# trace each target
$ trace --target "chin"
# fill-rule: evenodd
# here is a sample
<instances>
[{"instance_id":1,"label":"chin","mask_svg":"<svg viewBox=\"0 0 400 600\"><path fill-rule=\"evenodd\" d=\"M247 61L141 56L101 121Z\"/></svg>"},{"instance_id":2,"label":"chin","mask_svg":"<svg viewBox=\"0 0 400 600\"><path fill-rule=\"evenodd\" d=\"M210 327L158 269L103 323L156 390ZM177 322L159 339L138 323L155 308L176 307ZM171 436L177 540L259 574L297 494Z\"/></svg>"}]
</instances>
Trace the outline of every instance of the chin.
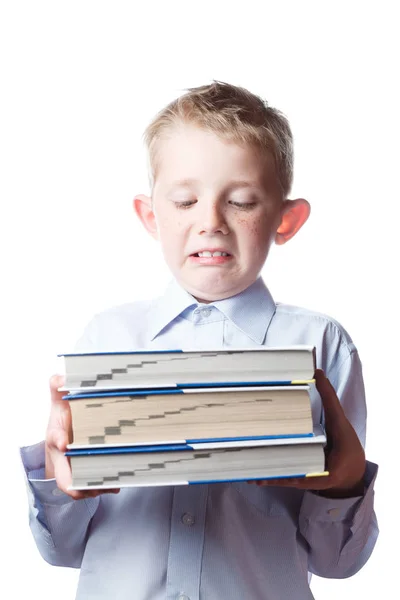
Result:
<instances>
[{"instance_id":1,"label":"chin","mask_svg":"<svg viewBox=\"0 0 400 600\"><path fill-rule=\"evenodd\" d=\"M222 277L216 273L204 273L202 278L197 270L197 277L193 277L178 276L183 274L175 272L175 276L180 285L199 302L206 303L222 300L235 296L242 292L255 282L258 275L247 273L247 277L242 276L240 277L228 276Z\"/></svg>"},{"instance_id":2,"label":"chin","mask_svg":"<svg viewBox=\"0 0 400 600\"><path fill-rule=\"evenodd\" d=\"M207 295L207 298L206 296L202 294L197 292L193 292L192 294L197 301L201 303L210 303L228 298L233 294L220 295L218 294Z\"/></svg>"},{"instance_id":3,"label":"chin","mask_svg":"<svg viewBox=\"0 0 400 600\"><path fill-rule=\"evenodd\" d=\"M184 286L187 291L192 295L193 295L198 302L209 303L217 301L226 299L236 295L245 290L249 286L245 285L243 287L237 286L236 288L227 290L228 289L212 289L211 285L203 289L199 288L195 289Z\"/></svg>"}]
</instances>

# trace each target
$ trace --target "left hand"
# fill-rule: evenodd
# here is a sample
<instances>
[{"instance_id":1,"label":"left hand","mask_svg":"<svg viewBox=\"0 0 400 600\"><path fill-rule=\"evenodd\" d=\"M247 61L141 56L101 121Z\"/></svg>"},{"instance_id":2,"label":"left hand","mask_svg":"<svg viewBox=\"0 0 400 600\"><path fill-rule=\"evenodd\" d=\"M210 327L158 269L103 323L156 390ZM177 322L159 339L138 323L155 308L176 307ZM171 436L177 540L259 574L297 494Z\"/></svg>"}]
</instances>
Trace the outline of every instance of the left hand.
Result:
<instances>
[{"instance_id":1,"label":"left hand","mask_svg":"<svg viewBox=\"0 0 400 600\"><path fill-rule=\"evenodd\" d=\"M263 480L248 482L263 486L278 486L317 491L322 495L332 498L351 497L362 495L364 491L363 478L366 466L366 462L364 450L353 427L346 416L334 389L322 370L317 369L315 373L315 380L317 389L321 397L325 414L325 428L327 437L326 456L326 469L330 475L312 477Z\"/></svg>"}]
</instances>

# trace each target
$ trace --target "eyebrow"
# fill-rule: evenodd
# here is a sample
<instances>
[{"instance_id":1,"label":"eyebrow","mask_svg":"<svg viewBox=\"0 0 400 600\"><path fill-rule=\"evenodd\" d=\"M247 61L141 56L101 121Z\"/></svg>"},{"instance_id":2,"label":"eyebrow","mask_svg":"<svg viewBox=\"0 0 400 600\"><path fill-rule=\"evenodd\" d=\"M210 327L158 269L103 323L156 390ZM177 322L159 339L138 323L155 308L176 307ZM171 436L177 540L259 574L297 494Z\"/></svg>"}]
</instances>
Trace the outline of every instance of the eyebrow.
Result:
<instances>
[{"instance_id":1,"label":"eyebrow","mask_svg":"<svg viewBox=\"0 0 400 600\"><path fill-rule=\"evenodd\" d=\"M233 191L237 189L247 188L254 189L258 189L262 186L258 183L244 180L240 180L236 181L230 183L228 187L229 191Z\"/></svg>"},{"instance_id":2,"label":"eyebrow","mask_svg":"<svg viewBox=\"0 0 400 600\"><path fill-rule=\"evenodd\" d=\"M182 179L184 180L179 180L175 182L170 185L167 191L170 192L180 188L191 188L195 186L195 185L199 183L199 181L195 179Z\"/></svg>"},{"instance_id":3,"label":"eyebrow","mask_svg":"<svg viewBox=\"0 0 400 600\"><path fill-rule=\"evenodd\" d=\"M196 179L192 179L188 178L174 182L168 189L168 193L169 193L182 188L187 189L191 189L197 186L201 182ZM248 188L253 189L258 189L262 186L255 182L248 181L244 180L237 180L229 183L227 187L226 186L226 191L234 191L238 189Z\"/></svg>"}]
</instances>

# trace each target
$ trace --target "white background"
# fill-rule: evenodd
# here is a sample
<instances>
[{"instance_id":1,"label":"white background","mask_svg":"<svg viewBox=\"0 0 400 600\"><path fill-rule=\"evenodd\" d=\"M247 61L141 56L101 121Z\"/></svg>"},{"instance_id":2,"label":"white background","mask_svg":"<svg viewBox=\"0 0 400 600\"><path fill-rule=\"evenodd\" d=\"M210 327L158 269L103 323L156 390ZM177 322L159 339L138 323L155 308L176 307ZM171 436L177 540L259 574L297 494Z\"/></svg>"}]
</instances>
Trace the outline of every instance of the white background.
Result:
<instances>
[{"instance_id":1,"label":"white background","mask_svg":"<svg viewBox=\"0 0 400 600\"><path fill-rule=\"evenodd\" d=\"M399 407L397 347L399 338L398 251L398 155L399 123L397 2L316 1L232 2L202 0L198 2L44 1L4 1L0 7L1 103L1 331L1 530L2 549L0 594L10 588L9 598L73 599L78 572L49 566L40 558L29 531L25 488L18 458L18 446L43 439L49 407L47 379L57 367L56 354L69 349L92 314L105 307L158 293L169 279L156 244L142 231L131 210L133 194L147 191L146 163L141 140L143 129L157 111L186 88L219 79L250 88L288 115L295 137L295 178L293 197L306 196L313 206L309 222L291 243L273 250L264 273L275 299L328 313L341 322L352 335L363 361L369 411L367 457L381 465L375 493L381 534L373 556L359 574L346 581L313 580L316 599L375 598L386 586L394 598L397 584L399 513L395 496L397 464L395 445Z\"/></svg>"}]
</instances>

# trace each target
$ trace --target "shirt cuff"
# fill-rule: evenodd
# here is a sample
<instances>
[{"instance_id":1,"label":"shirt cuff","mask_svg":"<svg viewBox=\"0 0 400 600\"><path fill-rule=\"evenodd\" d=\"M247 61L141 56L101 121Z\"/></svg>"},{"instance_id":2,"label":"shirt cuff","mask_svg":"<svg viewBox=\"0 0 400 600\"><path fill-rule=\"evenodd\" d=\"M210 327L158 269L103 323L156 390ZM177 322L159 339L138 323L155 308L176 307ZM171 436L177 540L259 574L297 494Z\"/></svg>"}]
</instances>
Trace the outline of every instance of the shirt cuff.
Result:
<instances>
[{"instance_id":1,"label":"shirt cuff","mask_svg":"<svg viewBox=\"0 0 400 600\"><path fill-rule=\"evenodd\" d=\"M316 494L311 491L305 492L303 499L301 511L306 515L308 520L326 521L331 522L348 520L351 521L357 521L362 519L363 509L373 501L373 489L378 470L378 466L374 463L366 461L366 470L364 476L364 495L350 498L330 498Z\"/></svg>"},{"instance_id":2,"label":"shirt cuff","mask_svg":"<svg viewBox=\"0 0 400 600\"><path fill-rule=\"evenodd\" d=\"M19 448L23 466L25 471L29 497L31 506L34 507L42 514L42 505L46 504L48 505L57 506L74 502L73 498L66 494L58 488L55 479L45 479L45 443L43 441L33 445Z\"/></svg>"}]
</instances>

